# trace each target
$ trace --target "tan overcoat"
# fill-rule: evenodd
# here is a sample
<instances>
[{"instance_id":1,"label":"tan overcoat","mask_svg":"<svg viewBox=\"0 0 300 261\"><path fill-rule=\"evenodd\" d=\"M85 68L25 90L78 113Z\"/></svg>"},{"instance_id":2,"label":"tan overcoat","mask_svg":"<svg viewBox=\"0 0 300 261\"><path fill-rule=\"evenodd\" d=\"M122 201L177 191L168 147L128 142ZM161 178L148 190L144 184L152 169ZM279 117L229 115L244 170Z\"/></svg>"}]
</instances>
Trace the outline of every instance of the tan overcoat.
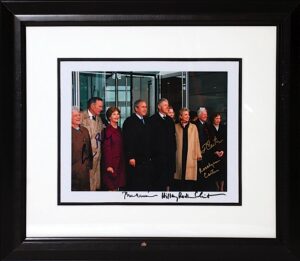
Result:
<instances>
[{"instance_id":1,"label":"tan overcoat","mask_svg":"<svg viewBox=\"0 0 300 261\"><path fill-rule=\"evenodd\" d=\"M197 158L201 158L201 154L200 145L198 131L196 125L190 123L188 129L188 147L185 178L187 180L192 180L196 181L197 179ZM175 179L181 180L182 172L182 163L183 131L182 127L179 122L175 125L176 135L176 142L177 146L176 155L176 172L174 176Z\"/></svg>"},{"instance_id":2,"label":"tan overcoat","mask_svg":"<svg viewBox=\"0 0 300 261\"><path fill-rule=\"evenodd\" d=\"M88 129L91 141L91 144L93 156L93 167L90 171L90 185L91 191L94 191L100 189L100 180L101 182L100 174L100 170L101 148L101 133L104 127L103 123L100 117L98 116L97 115L96 120L90 119L90 117L88 113L88 111L85 111L81 113L81 125Z\"/></svg>"}]
</instances>

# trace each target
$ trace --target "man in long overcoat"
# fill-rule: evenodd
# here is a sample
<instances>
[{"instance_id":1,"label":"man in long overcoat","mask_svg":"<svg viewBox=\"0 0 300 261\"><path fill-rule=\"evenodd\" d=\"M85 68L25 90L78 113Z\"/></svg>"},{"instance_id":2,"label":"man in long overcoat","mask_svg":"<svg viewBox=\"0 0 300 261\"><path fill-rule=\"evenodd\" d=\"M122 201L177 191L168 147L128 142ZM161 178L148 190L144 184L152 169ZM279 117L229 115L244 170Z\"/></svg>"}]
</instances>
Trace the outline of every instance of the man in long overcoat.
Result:
<instances>
[{"instance_id":1,"label":"man in long overcoat","mask_svg":"<svg viewBox=\"0 0 300 261\"><path fill-rule=\"evenodd\" d=\"M90 99L89 98L87 107L88 107L86 111L82 112L81 117L81 125L88 129L91 141L93 156L93 167L90 171L90 190L93 191L100 190L101 177L100 174L101 147L101 133L104 127L103 123L99 115L103 109L103 102L101 98L97 97L94 97Z\"/></svg>"},{"instance_id":2,"label":"man in long overcoat","mask_svg":"<svg viewBox=\"0 0 300 261\"><path fill-rule=\"evenodd\" d=\"M173 120L167 115L169 107L168 99L163 98L158 101L158 112L150 117L149 122L151 129L151 149L152 161L154 166L153 185L153 189L157 191L169 191L173 181L175 170L176 172L175 161L176 146L175 133L175 125Z\"/></svg>"},{"instance_id":3,"label":"man in long overcoat","mask_svg":"<svg viewBox=\"0 0 300 261\"><path fill-rule=\"evenodd\" d=\"M151 155L151 150L150 143L151 145L150 134L150 125L146 117L147 113L147 106L146 101L140 99L140 100L135 101L134 105L135 113L126 119L123 125L123 132L125 152L127 167L127 179L127 190L136 191L147 191L151 190L151 179L153 175L153 169Z\"/></svg>"}]
</instances>

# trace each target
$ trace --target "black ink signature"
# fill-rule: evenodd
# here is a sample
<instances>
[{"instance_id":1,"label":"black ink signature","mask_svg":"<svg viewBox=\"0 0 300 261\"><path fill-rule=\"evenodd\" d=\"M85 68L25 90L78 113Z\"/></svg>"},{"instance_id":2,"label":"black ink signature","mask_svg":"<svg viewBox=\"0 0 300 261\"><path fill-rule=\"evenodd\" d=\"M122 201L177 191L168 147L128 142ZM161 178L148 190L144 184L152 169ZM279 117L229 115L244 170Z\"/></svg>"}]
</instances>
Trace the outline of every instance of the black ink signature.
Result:
<instances>
[{"instance_id":1,"label":"black ink signature","mask_svg":"<svg viewBox=\"0 0 300 261\"><path fill-rule=\"evenodd\" d=\"M98 132L95 136L96 143L97 147L96 148L98 149L101 143L101 133Z\"/></svg>"},{"instance_id":2,"label":"black ink signature","mask_svg":"<svg viewBox=\"0 0 300 261\"><path fill-rule=\"evenodd\" d=\"M87 146L85 143L82 148L82 163L83 165L85 161L91 159L91 160L96 156L97 152L97 151L92 155L90 156L92 157L86 156L83 155L88 155Z\"/></svg>"},{"instance_id":3,"label":"black ink signature","mask_svg":"<svg viewBox=\"0 0 300 261\"><path fill-rule=\"evenodd\" d=\"M199 191L197 191L191 194L187 192L178 192L178 194L177 194L170 192L163 192L161 196L163 200L164 199L165 199L169 200L175 198L177 203L180 199L193 199L198 198L209 199L210 197L219 196L224 196L227 194L223 193L210 193Z\"/></svg>"},{"instance_id":4,"label":"black ink signature","mask_svg":"<svg viewBox=\"0 0 300 261\"><path fill-rule=\"evenodd\" d=\"M124 199L129 198L149 198L147 197L151 198L159 196L156 194L152 195L146 194L142 194L137 192L133 193L130 193L126 191L122 192L124 196Z\"/></svg>"}]
</instances>

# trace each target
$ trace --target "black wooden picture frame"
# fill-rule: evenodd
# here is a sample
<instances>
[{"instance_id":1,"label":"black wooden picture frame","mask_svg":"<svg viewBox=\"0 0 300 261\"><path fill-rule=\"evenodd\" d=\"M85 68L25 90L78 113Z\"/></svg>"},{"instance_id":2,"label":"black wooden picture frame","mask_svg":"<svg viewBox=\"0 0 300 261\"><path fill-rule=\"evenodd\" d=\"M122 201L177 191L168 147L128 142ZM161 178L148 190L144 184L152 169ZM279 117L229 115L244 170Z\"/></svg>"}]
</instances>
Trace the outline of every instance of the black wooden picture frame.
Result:
<instances>
[{"instance_id":1,"label":"black wooden picture frame","mask_svg":"<svg viewBox=\"0 0 300 261\"><path fill-rule=\"evenodd\" d=\"M300 2L291 0L257 1L170 1L166 0L156 1L113 0L109 1L0 1L1 29L1 90L2 126L1 203L1 259L11 260L147 260L188 260L192 259L203 260L300 260L299 190L299 123L297 117L300 77ZM277 26L277 32L276 137L276 226L277 234L276 239L232 238L170 238L166 237L160 238L26 238L26 32L25 28L29 26L100 26L128 25L141 26L170 25L194 26Z\"/></svg>"}]
</instances>

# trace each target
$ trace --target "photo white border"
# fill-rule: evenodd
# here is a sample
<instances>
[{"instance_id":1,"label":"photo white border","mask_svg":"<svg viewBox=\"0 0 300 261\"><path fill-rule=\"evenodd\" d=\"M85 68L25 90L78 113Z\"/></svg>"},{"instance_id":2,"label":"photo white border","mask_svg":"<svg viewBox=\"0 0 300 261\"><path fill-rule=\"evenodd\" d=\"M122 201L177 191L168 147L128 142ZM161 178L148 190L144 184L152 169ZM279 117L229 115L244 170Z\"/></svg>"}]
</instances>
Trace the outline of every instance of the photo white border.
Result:
<instances>
[{"instance_id":1,"label":"photo white border","mask_svg":"<svg viewBox=\"0 0 300 261\"><path fill-rule=\"evenodd\" d=\"M239 237L272 238L276 237L275 147L276 93L276 26L202 27L198 26L146 27L125 26L119 27L27 27L26 29L27 113L27 177L26 237L33 237L188 237ZM168 58L224 58L239 57L243 59L242 84L242 194L243 206L87 206L57 206L57 175L58 167L57 154L58 126L57 57L111 58L141 58L163 57Z\"/></svg>"},{"instance_id":2,"label":"photo white border","mask_svg":"<svg viewBox=\"0 0 300 261\"><path fill-rule=\"evenodd\" d=\"M223 61L184 61L180 60L168 61L137 61L84 61L85 59L74 61L70 61L63 59L59 61L60 77L59 87L60 89L60 146L61 150L60 159L61 164L60 175L60 204L75 203L102 203L165 203L169 204L196 203L208 204L225 203L239 204L239 192L239 156L239 108L239 99L240 67L241 65L239 59ZM169 71L202 72L227 72L227 99L228 103L227 110L227 126L229 130L228 137L227 159L230 164L228 164L227 191L222 193L214 192L205 192L201 193L187 192L182 193L174 192L165 193L161 192L111 192L95 191L75 192L71 190L71 131L72 85L72 72L79 71L101 72L110 71L140 71L138 72L157 71L165 72ZM187 194L190 198L186 198Z\"/></svg>"}]
</instances>

